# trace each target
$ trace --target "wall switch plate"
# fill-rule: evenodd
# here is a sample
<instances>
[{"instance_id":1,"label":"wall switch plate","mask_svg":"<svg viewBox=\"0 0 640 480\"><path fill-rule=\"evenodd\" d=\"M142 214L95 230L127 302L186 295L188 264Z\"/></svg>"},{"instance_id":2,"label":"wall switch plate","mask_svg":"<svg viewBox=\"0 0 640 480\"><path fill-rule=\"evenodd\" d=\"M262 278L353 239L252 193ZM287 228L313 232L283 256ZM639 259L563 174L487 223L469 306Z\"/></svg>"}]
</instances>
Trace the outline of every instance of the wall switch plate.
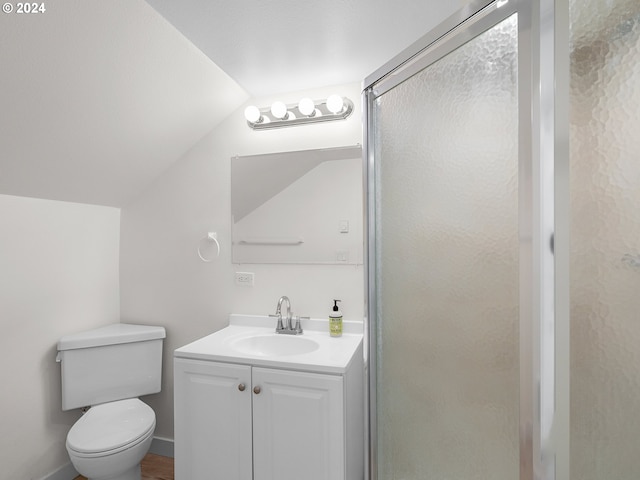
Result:
<instances>
[{"instance_id":1,"label":"wall switch plate","mask_svg":"<svg viewBox=\"0 0 640 480\"><path fill-rule=\"evenodd\" d=\"M348 262L349 254L349 252L345 250L340 250L342 251L336 251L336 261L339 262L344 262L344 263Z\"/></svg>"},{"instance_id":2,"label":"wall switch plate","mask_svg":"<svg viewBox=\"0 0 640 480\"><path fill-rule=\"evenodd\" d=\"M339 223L339 229L340 233L348 233L349 231L349 221L347 220L341 220Z\"/></svg>"},{"instance_id":3,"label":"wall switch plate","mask_svg":"<svg viewBox=\"0 0 640 480\"><path fill-rule=\"evenodd\" d=\"M235 272L235 284L245 286L249 286L253 287L254 285L254 273L252 272Z\"/></svg>"}]
</instances>

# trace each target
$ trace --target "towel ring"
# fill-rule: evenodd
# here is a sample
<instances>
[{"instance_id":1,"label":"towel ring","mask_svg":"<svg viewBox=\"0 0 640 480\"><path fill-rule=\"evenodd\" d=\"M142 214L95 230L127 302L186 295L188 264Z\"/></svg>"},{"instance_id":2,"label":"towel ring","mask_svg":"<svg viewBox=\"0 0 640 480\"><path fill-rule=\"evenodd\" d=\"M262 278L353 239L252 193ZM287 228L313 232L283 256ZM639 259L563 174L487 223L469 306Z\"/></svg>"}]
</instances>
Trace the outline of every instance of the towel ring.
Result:
<instances>
[{"instance_id":1,"label":"towel ring","mask_svg":"<svg viewBox=\"0 0 640 480\"><path fill-rule=\"evenodd\" d=\"M220 246L219 242L217 238L217 232L208 232L207 236L202 239L198 247L197 252L199 257L202 261L207 263L212 262L215 258L219 257L220 251ZM202 242L204 239L208 243L214 243L216 248L216 253L214 257L210 258L205 258L201 252Z\"/></svg>"}]
</instances>

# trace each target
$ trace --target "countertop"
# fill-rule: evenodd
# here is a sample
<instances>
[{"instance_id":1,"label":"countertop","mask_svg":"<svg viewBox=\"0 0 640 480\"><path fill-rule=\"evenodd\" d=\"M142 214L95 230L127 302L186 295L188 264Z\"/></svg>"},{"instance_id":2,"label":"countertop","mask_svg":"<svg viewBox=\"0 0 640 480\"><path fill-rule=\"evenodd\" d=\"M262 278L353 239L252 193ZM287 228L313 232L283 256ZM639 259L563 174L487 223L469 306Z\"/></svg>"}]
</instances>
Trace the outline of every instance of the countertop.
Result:
<instances>
[{"instance_id":1,"label":"countertop","mask_svg":"<svg viewBox=\"0 0 640 480\"><path fill-rule=\"evenodd\" d=\"M300 354L277 355L253 354L238 351L233 345L239 340L254 336L287 335L275 334L275 319L265 316L231 314L229 326L175 350L174 357L192 359L296 370L338 374L345 373L355 355L362 355L362 322L343 322L343 335L339 337L330 337L328 330L328 319L313 319L303 320L302 325L304 333L299 337L317 342L318 348L313 351Z\"/></svg>"}]
</instances>

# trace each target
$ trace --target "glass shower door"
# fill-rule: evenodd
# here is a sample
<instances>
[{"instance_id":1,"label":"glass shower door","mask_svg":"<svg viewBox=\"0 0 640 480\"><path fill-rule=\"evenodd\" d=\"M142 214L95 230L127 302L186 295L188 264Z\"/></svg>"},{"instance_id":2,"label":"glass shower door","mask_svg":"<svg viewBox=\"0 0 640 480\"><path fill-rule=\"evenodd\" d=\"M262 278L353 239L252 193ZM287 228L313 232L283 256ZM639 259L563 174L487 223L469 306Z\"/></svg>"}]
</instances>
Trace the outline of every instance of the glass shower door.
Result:
<instances>
[{"instance_id":1,"label":"glass shower door","mask_svg":"<svg viewBox=\"0 0 640 480\"><path fill-rule=\"evenodd\" d=\"M441 57L416 74L375 99L371 114L374 133L376 225L375 257L377 336L376 369L377 477L381 480L487 480L512 480L519 477L519 201L518 110L518 16L514 14Z\"/></svg>"},{"instance_id":2,"label":"glass shower door","mask_svg":"<svg viewBox=\"0 0 640 480\"><path fill-rule=\"evenodd\" d=\"M570 262L571 274L571 473L572 480L622 480L640 477L640 232L640 5L637 0L614 0L606 2L587 0L571 0L571 88L570 92L571 242Z\"/></svg>"}]
</instances>

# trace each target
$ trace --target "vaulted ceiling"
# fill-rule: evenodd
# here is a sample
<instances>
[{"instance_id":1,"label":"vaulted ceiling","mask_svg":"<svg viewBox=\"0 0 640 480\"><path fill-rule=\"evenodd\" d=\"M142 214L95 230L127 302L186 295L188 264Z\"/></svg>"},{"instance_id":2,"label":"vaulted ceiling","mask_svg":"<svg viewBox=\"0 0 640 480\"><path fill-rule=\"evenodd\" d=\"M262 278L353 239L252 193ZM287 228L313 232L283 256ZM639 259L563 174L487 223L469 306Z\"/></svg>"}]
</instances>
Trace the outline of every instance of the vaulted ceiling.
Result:
<instances>
[{"instance_id":1,"label":"vaulted ceiling","mask_svg":"<svg viewBox=\"0 0 640 480\"><path fill-rule=\"evenodd\" d=\"M46 3L47 11L40 14L20 15L15 13L0 15L0 193L121 207L180 157L196 142L247 98L247 93L143 0L56 0Z\"/></svg>"},{"instance_id":2,"label":"vaulted ceiling","mask_svg":"<svg viewBox=\"0 0 640 480\"><path fill-rule=\"evenodd\" d=\"M129 202L201 138L250 97L360 81L464 4L465 0L213 0L56 0L45 3L45 13L26 15L0 14L0 193L120 207Z\"/></svg>"}]
</instances>

